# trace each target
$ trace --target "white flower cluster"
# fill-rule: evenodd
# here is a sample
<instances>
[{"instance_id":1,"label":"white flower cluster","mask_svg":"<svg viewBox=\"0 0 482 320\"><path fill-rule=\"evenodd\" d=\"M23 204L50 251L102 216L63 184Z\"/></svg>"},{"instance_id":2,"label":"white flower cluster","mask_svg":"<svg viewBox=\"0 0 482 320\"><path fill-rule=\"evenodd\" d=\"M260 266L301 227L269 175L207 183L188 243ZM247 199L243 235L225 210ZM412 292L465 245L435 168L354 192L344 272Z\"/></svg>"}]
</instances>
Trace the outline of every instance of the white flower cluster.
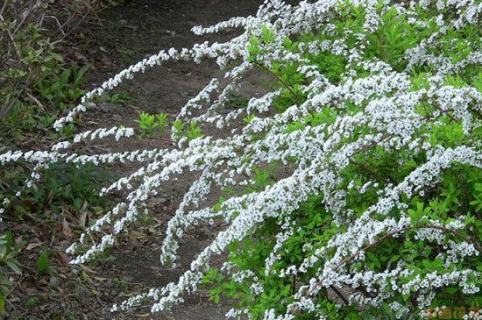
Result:
<instances>
[{"instance_id":1,"label":"white flower cluster","mask_svg":"<svg viewBox=\"0 0 482 320\"><path fill-rule=\"evenodd\" d=\"M108 136L113 136L116 141L120 141L120 138L124 137L128 138L134 135L134 128L118 127L113 127L109 129L101 128L93 131L89 130L81 133L74 136L73 143L79 143L88 139L91 141L95 140L96 138L103 139ZM72 145L69 141L62 141L53 146L52 149L53 151L57 151L68 148Z\"/></svg>"},{"instance_id":2,"label":"white flower cluster","mask_svg":"<svg viewBox=\"0 0 482 320\"><path fill-rule=\"evenodd\" d=\"M180 240L189 228L216 220L226 226L192 262L190 268L174 283L139 294L113 307L113 311L129 309L147 300L152 300L152 312L168 311L172 305L183 301L183 295L196 290L213 257L222 253L234 241L241 241L252 234L269 218L276 219L280 231L274 237L274 248L265 262L265 276L310 278L298 284L285 313L277 314L275 307L265 310L264 320L292 320L300 313L313 313L320 319L326 319L316 300L320 291L340 287L354 289L347 302L360 306L379 306L385 302L402 319L410 310L393 299L417 291L414 303L420 310L434 301L436 290L448 286L458 286L467 296L480 291L472 280L481 276L480 272L469 268L452 270L447 267L480 255L480 245L460 236L465 227L462 217L447 223L434 219L422 218L423 225L417 225L408 213L409 201L434 189L439 183L444 172L458 164L482 169L482 145L470 137L473 132L482 128L482 94L473 86L455 87L445 81L470 66L481 66L482 55L479 49L457 62L440 53L439 42L451 29L458 30L468 25L481 27L482 5L473 0L423 1L391 6L387 0L382 8L379 1L339 0L302 1L295 7L278 0L264 2L255 16L231 19L210 27L196 27L192 30L199 35L238 28L245 31L225 43L202 43L187 49L162 51L124 70L85 96L80 105L55 124L56 129L73 120L76 114L85 111L91 100L150 67L169 60L191 60L199 64L203 58L212 58L222 67L231 66L222 79L214 79L181 109L177 119L201 122L221 128L234 123L239 116L250 115L250 121L227 136L207 136L188 142L182 139L177 148L162 150L155 149L103 154L77 154L68 152L71 142L60 142L49 151L10 151L0 155L0 166L22 160L36 165L33 179L39 179L38 170L54 162L103 164L128 161L139 162L140 168L103 189L102 196L115 190L125 192L125 199L93 224L67 252L76 255L71 264L86 263L115 242L117 236L143 212L147 214L146 200L162 193L163 187L187 171L199 173L168 224L159 259L165 264L175 262ZM353 262L361 264L367 259L367 252L388 237L436 243L441 251L437 257L448 270L420 275L402 261L379 272L348 267ZM310 196L323 194L322 205L341 230L322 245L308 243L303 247L304 261L278 270L273 266L281 259L283 246L297 231L293 214ZM376 57L366 58L371 36L376 33L390 7L416 29L439 26L424 39L401 54L399 61L407 61L403 71ZM260 97L250 99L246 106L235 110L229 108L229 97L239 86L247 72L258 66L264 71L279 62L296 65L296 74L304 79L296 92L280 78L281 86ZM355 177L346 184L344 170L355 164L358 156L379 150L397 155L395 166L422 161L398 182L380 179L377 175L361 181ZM217 187L253 185L253 168L275 162L281 163L288 168L285 175L261 191L233 196L214 206L202 205ZM344 69L336 83L306 56L324 54L345 59ZM451 147L432 140L431 133L448 124L460 124L464 138ZM132 128L114 128L82 132L74 137L73 143L112 136L117 140L133 135ZM364 23L354 31L348 28L337 39L337 23L350 5L364 13ZM250 280L253 294L260 295L265 289L253 271L230 267L222 270L238 282ZM355 191L360 195L375 192L377 199L358 215L349 205L349 195ZM320 33L326 38L301 43L294 51L286 49L285 41L313 31ZM261 53L254 57L250 56L250 40L262 36L267 27L277 36L260 44ZM286 93L292 93L298 99L282 113L272 110L273 102ZM434 68L423 86L413 86L412 71L423 66ZM335 118L313 126L304 121L310 116L328 112L336 114ZM428 23L420 11L440 9L440 14ZM232 309L227 316L234 318L249 314L248 309ZM293 123L303 124L291 131ZM10 199L1 201L6 208Z\"/></svg>"}]
</instances>

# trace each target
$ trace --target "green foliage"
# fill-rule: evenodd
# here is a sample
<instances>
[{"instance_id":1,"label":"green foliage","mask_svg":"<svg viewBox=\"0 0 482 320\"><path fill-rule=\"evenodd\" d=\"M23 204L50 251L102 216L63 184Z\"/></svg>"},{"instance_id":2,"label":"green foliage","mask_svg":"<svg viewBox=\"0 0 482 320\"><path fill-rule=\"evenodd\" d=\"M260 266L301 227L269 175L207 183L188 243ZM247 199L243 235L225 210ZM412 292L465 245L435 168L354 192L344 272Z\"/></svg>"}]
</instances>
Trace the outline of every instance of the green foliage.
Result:
<instances>
[{"instance_id":1,"label":"green foliage","mask_svg":"<svg viewBox=\"0 0 482 320\"><path fill-rule=\"evenodd\" d=\"M260 49L259 44L260 44L259 40L256 37L252 37L249 42L247 47L249 55L248 60L248 61L253 62L254 62L256 61L256 57L259 53L260 55Z\"/></svg>"},{"instance_id":2,"label":"green foliage","mask_svg":"<svg viewBox=\"0 0 482 320\"><path fill-rule=\"evenodd\" d=\"M293 122L289 124L286 130L287 132L291 132L309 126L315 127L324 124L331 124L335 121L336 117L336 113L330 108L326 107L321 112L308 114L302 121Z\"/></svg>"},{"instance_id":3,"label":"green foliage","mask_svg":"<svg viewBox=\"0 0 482 320\"><path fill-rule=\"evenodd\" d=\"M133 102L135 100L133 96L127 92L123 91L122 91L107 96L109 104L110 103L120 105L126 105Z\"/></svg>"},{"instance_id":4,"label":"green foliage","mask_svg":"<svg viewBox=\"0 0 482 320\"><path fill-rule=\"evenodd\" d=\"M376 33L375 33L369 37L370 43L372 47L373 53L382 58L386 62L401 70L404 64L401 60L401 58L406 49L414 46L420 39L423 35L414 29L407 21L405 17L398 14L395 8L390 8L383 16L383 20Z\"/></svg>"},{"instance_id":5,"label":"green foliage","mask_svg":"<svg viewBox=\"0 0 482 320\"><path fill-rule=\"evenodd\" d=\"M256 116L253 114L251 114L243 118L243 122L246 124L248 124L252 122L255 118Z\"/></svg>"},{"instance_id":6,"label":"green foliage","mask_svg":"<svg viewBox=\"0 0 482 320\"><path fill-rule=\"evenodd\" d=\"M51 127L57 116L81 97L83 93L82 87L87 70L86 66L78 67L65 61L64 57L58 53L59 41L54 41L49 30L34 19L42 15L47 6L43 4L26 9L29 13L24 19L17 19L18 11L24 6L29 6L29 2L18 2L15 9L11 2L4 7L3 17L0 26L3 41L0 50L0 134L4 144L10 144L14 141L22 140L27 135L39 130L43 131ZM50 136L55 138L56 134L51 132Z\"/></svg>"},{"instance_id":7,"label":"green foliage","mask_svg":"<svg viewBox=\"0 0 482 320\"><path fill-rule=\"evenodd\" d=\"M160 113L156 115L156 123L157 127L161 134L163 133L169 124L169 122L167 114L163 113Z\"/></svg>"},{"instance_id":8,"label":"green foliage","mask_svg":"<svg viewBox=\"0 0 482 320\"><path fill-rule=\"evenodd\" d=\"M276 38L276 34L274 30L265 25L261 29L261 34L257 37L252 37L249 41L247 48L249 54L248 61L255 62L257 56L264 53L263 45L272 43Z\"/></svg>"},{"instance_id":9,"label":"green foliage","mask_svg":"<svg viewBox=\"0 0 482 320\"><path fill-rule=\"evenodd\" d=\"M37 260L37 273L40 275L44 275L48 273L50 265L49 255L48 251L43 251L39 256Z\"/></svg>"},{"instance_id":10,"label":"green foliage","mask_svg":"<svg viewBox=\"0 0 482 320\"><path fill-rule=\"evenodd\" d=\"M279 278L265 273L265 261L271 253L275 242L273 235L280 231L280 226L275 220L270 220L247 240L233 243L230 247L228 260L239 271L253 271L253 275L240 282L225 277L219 270L211 269L204 278L204 285L213 288L210 292L212 301L219 301L221 296L236 299L240 307L248 309L253 319L262 319L266 309L277 305L277 312L283 312L283 306L291 301L291 296L296 287L296 278ZM301 262L304 256L304 250L310 245L313 249L317 246L321 246L327 242L333 234L338 232L336 224L332 223L330 215L323 213L321 202L322 196L317 196L309 199L299 211L295 212L297 225L300 230L297 234L290 238L283 248L282 253L282 259L275 264L274 269L278 270L285 266ZM260 170L256 170L257 190L261 189L267 185L267 175ZM252 293L249 287L255 277L263 288L263 293L256 297Z\"/></svg>"},{"instance_id":11,"label":"green foliage","mask_svg":"<svg viewBox=\"0 0 482 320\"><path fill-rule=\"evenodd\" d=\"M181 119L180 121L179 119L177 120L175 120L172 124L174 132L176 135L181 136L183 132L185 127L185 126Z\"/></svg>"},{"instance_id":12,"label":"green foliage","mask_svg":"<svg viewBox=\"0 0 482 320\"><path fill-rule=\"evenodd\" d=\"M274 181L273 176L278 166L276 163L272 163L264 167L255 167L254 170L254 178L253 176L254 185L248 186L245 191L249 193L250 192L262 191L263 190Z\"/></svg>"},{"instance_id":13,"label":"green foliage","mask_svg":"<svg viewBox=\"0 0 482 320\"><path fill-rule=\"evenodd\" d=\"M84 92L81 88L83 84L87 67L67 69L59 66L57 69L43 72L32 86L31 91L25 98L18 98L4 118L0 120L1 126L0 133L5 140L18 139L24 135L30 133L35 128L50 128L53 124L58 114L66 109L74 102L78 100ZM52 133L52 137L56 134Z\"/></svg>"},{"instance_id":14,"label":"green foliage","mask_svg":"<svg viewBox=\"0 0 482 320\"><path fill-rule=\"evenodd\" d=\"M18 275L22 274L20 262L16 258L17 254L20 252L24 244L23 242L16 243L11 232L8 232L0 236L0 316L5 312L5 308L6 300L9 294L13 284L9 276L11 273Z\"/></svg>"},{"instance_id":15,"label":"green foliage","mask_svg":"<svg viewBox=\"0 0 482 320\"><path fill-rule=\"evenodd\" d=\"M51 128L57 117L79 100L84 93L85 78L89 68L72 62L61 54L72 50L62 50L64 33L69 34L74 26L78 26L77 11L83 19L104 1L77 1L60 4L55 1L20 1L2 1L0 25L0 152L6 151L3 147L36 147L40 145L49 145L51 141L60 137L72 137L74 133L73 125L66 126L61 133L54 132ZM102 171L92 166L77 168L72 165L53 165L42 173L42 179L19 197L14 196L14 190L30 177L27 164L5 166L0 172L0 199L14 199L7 207L2 216L0 242L0 319L3 316L17 274L31 272L43 275L49 272L50 263L48 253L44 252L36 259L25 260L22 254L23 242L14 238L8 227L20 222L19 239L28 237L29 232L38 232L38 226L42 226L44 232L58 229L51 224L60 223L62 219L75 217L83 221L80 227L85 227L87 214L99 214L106 200L99 201L100 186L107 181L107 175ZM109 96L112 103L123 103L128 98L124 93ZM30 297L26 305L31 308L39 303L38 297ZM61 34L54 20L64 29ZM32 231L25 227L32 223ZM23 266L19 265L20 256Z\"/></svg>"},{"instance_id":16,"label":"green foliage","mask_svg":"<svg viewBox=\"0 0 482 320\"><path fill-rule=\"evenodd\" d=\"M246 107L249 101L250 100L245 97L238 95L230 94L232 95L229 95L226 103L231 107L236 108L241 108Z\"/></svg>"},{"instance_id":17,"label":"green foliage","mask_svg":"<svg viewBox=\"0 0 482 320\"><path fill-rule=\"evenodd\" d=\"M40 97L57 105L60 104L61 109L65 109L66 102L76 101L85 93L79 87L83 84L85 75L89 68L85 66L77 70L65 69L57 76L47 74L40 79L35 84L35 88Z\"/></svg>"},{"instance_id":18,"label":"green foliage","mask_svg":"<svg viewBox=\"0 0 482 320\"><path fill-rule=\"evenodd\" d=\"M117 50L120 56L120 62L125 65L128 65L134 63L138 54L136 51L129 48L122 48L122 47Z\"/></svg>"},{"instance_id":19,"label":"green foliage","mask_svg":"<svg viewBox=\"0 0 482 320\"><path fill-rule=\"evenodd\" d=\"M32 296L30 297L29 297L26 303L26 307L31 308L33 308L39 304L39 302L40 302L38 297L36 296Z\"/></svg>"},{"instance_id":20,"label":"green foliage","mask_svg":"<svg viewBox=\"0 0 482 320\"><path fill-rule=\"evenodd\" d=\"M475 183L474 186L475 192L474 197L475 199L474 200L470 202L470 205L474 207L474 210L478 212L482 212L482 183Z\"/></svg>"},{"instance_id":21,"label":"green foliage","mask_svg":"<svg viewBox=\"0 0 482 320\"><path fill-rule=\"evenodd\" d=\"M184 137L189 141L190 141L203 136L203 131L199 126L199 125L196 121L192 121L189 123L189 127L186 127L182 120L179 119L172 122L172 127L174 135L177 139L182 139L180 138Z\"/></svg>"},{"instance_id":22,"label":"green foliage","mask_svg":"<svg viewBox=\"0 0 482 320\"><path fill-rule=\"evenodd\" d=\"M153 135L156 129L160 132L158 133L163 134L169 123L167 114L163 113L155 114L150 114L145 112L141 112L139 116L139 120L136 120L142 133L141 132L141 137L145 135L149 135L149 136Z\"/></svg>"},{"instance_id":23,"label":"green foliage","mask_svg":"<svg viewBox=\"0 0 482 320\"><path fill-rule=\"evenodd\" d=\"M404 261L414 273L404 280L408 282L417 275L421 277L434 272L443 273L447 271L443 261L437 257L438 249L436 245L430 247L422 240L414 241L413 236L418 229L428 225L430 220L438 220L445 224L453 221L464 207L469 211L464 218L468 228L461 231L462 235L474 239L480 243L482 236L482 221L480 217L482 205L482 174L480 170L461 165L449 170L444 174L437 190L433 190L434 197L429 194L415 198L409 202L408 214L412 220L414 230L408 230L404 233L413 237L402 241L390 237L379 243L366 253L365 265L369 270L381 272L389 266ZM236 300L240 308L247 308L252 319L263 319L263 310L277 306L276 311L283 313L282 307L289 303L290 295L296 288L296 281L306 282L315 275L308 273L299 279L278 277L266 275L265 260L273 249L274 243L273 235L281 231L280 222L272 220L251 235L250 239L231 244L228 260L237 270L255 272L252 276L240 282L235 281L216 269L211 269L204 278L204 285L210 288L211 301L218 302L222 296ZM307 199L294 214L295 232L278 251L281 257L273 266L273 270L279 271L291 265L299 265L305 257L324 245L336 234L343 230L343 226L338 225L325 210L322 204L323 194ZM380 319L380 309L372 308L356 311L347 307L336 314L326 292L320 298L320 307L328 314L333 313L333 319L374 319ZM460 287L450 287L438 293L434 305L458 306L462 292ZM392 159L387 153L381 160L376 153L368 156L380 159L378 163L365 159L370 166L383 173L393 171ZM372 190L362 194L347 198L354 203L353 208L360 207L360 212L373 202L374 196ZM262 190L269 182L269 170L255 170L256 190ZM474 255L456 263L457 268L479 265L480 270L480 258ZM481 294L465 297L466 305L470 307L480 306ZM255 298L249 289L254 280L262 286L264 292ZM382 308L387 319L396 319L395 315L385 303ZM370 177L371 173L353 169L346 173ZM363 266L359 263L353 263L350 268L362 270ZM403 297L408 303L412 296L407 295ZM396 175L390 174L394 180L402 179ZM471 279L475 283L482 284L479 279ZM314 319L307 315L298 319Z\"/></svg>"},{"instance_id":24,"label":"green foliage","mask_svg":"<svg viewBox=\"0 0 482 320\"><path fill-rule=\"evenodd\" d=\"M264 43L269 44L275 41L276 37L276 33L271 29L265 25L261 28L261 39L262 39Z\"/></svg>"},{"instance_id":25,"label":"green foliage","mask_svg":"<svg viewBox=\"0 0 482 320\"><path fill-rule=\"evenodd\" d=\"M193 121L194 122L191 122L188 130L187 131L186 136L189 141L203 136L203 132L201 128L199 126L197 122Z\"/></svg>"},{"instance_id":26,"label":"green foliage","mask_svg":"<svg viewBox=\"0 0 482 320\"><path fill-rule=\"evenodd\" d=\"M252 233L247 240L233 243L229 249L228 260L235 272L250 272L250 276L237 282L222 270L210 269L204 279L204 285L210 288L211 300L218 302L222 296L236 300L238 308L246 308L251 319L263 319L264 311L273 308L279 314L283 314L294 292L298 289L297 282L307 283L312 277L318 277L310 270L298 278L280 277L280 273L290 266L297 265L327 243L335 234L345 231L347 226L377 201L380 193L379 186L398 185L414 170L427 161L427 154L404 147L393 152L376 146L351 158L350 163L343 171L339 183L341 190L346 190L346 208L350 208L351 217L344 221L335 221L322 204L323 194L308 198L289 219L295 231L276 252L280 256L270 270L271 274L267 273L265 261L274 248L276 234L282 231L283 219L271 220ZM434 242L417 239L416 232L426 229L436 232L456 221L463 221L467 226L456 233L448 233L445 246L466 239L481 249L482 237L482 170L464 165L455 165L443 173L436 186L409 199L403 195L406 208L393 208L389 215L396 219L407 213L412 223L397 234L385 234L374 241L366 252L364 263L354 262L347 265L348 270L381 272L402 264L414 272L401 281L407 283L417 277L422 278L431 273L443 274L451 271L471 269L482 271L480 256L469 256L447 265L441 257L442 248ZM399 14L394 7L386 9L381 1L378 10L382 14L380 23L374 32L368 35L364 59L380 59L398 71L404 71L408 64L406 51L427 38L440 28L432 15L419 13L424 23L417 24L409 23L409 17ZM343 38L349 51L357 42L357 32L362 32L366 13L362 7L347 3L341 8L330 32L318 33L314 31L283 40L284 48L303 56L334 84L339 83L347 65L345 57L328 50L312 53L304 49L305 44ZM266 53L264 45L274 40L275 32L264 26L260 35L251 37L248 44L249 61L274 78L273 87L282 89L282 93L274 102L274 111L279 113L305 98L300 88L308 81L298 70L299 64L284 61L272 62L269 69L261 64L261 56ZM360 309L350 306L336 307L327 290L322 290L316 299L317 309L332 319L398 319L397 313L389 307L391 302L402 301L410 309L417 296L417 291L390 299L379 306ZM422 137L429 145L450 148L482 141L482 129L476 128L467 135L461 121L443 113L437 121L418 129L417 136ZM458 62L480 49L482 30L469 25L459 28L449 27L431 53ZM464 295L461 287L449 286L436 290L432 306L477 307L482 306L482 293ZM328 104L318 113L311 113L300 119L287 123L283 129L287 134L311 126L332 125L341 112ZM457 76L444 76L443 85L459 88L472 86L482 93L482 69L479 63L465 65ZM409 70L411 90L427 89L436 70L424 64ZM261 191L272 182L272 170L257 168L253 174L255 185L247 188L243 192ZM426 99L417 106L417 111L422 118L440 111L434 101ZM354 116L365 107L346 101L343 112ZM353 128L354 138L374 132L370 128L361 126ZM262 288L262 293L255 295L249 287L255 283ZM368 73L364 70L358 70L353 79L363 79ZM315 319L314 314L297 314L296 319ZM470 278L468 282L482 288L481 279ZM249 115L242 120L249 125L256 115ZM326 252L323 260L329 259L335 252ZM374 214L374 219L385 220L386 216ZM433 220L440 223L439 229L433 229ZM357 190L366 185L363 194ZM226 196L232 190L224 190ZM218 206L225 200L222 196Z\"/></svg>"},{"instance_id":27,"label":"green foliage","mask_svg":"<svg viewBox=\"0 0 482 320\"><path fill-rule=\"evenodd\" d=\"M139 127L142 132L142 135L147 134L147 135L151 135L154 131L156 127L156 120L154 115L146 113L147 112L141 112L139 116L139 120L135 121L138 122Z\"/></svg>"},{"instance_id":28,"label":"green foliage","mask_svg":"<svg viewBox=\"0 0 482 320\"><path fill-rule=\"evenodd\" d=\"M7 212L9 219L19 220L32 219L36 220L40 218L44 220L56 219L61 221L59 215L63 212L69 212L79 215L85 210L90 210L97 214L105 204L105 200L102 200L99 195L102 185L107 183L113 175L92 165L77 167L75 165L55 164L42 173L42 179L10 205L11 210ZM21 185L27 177L24 168L18 166L8 169L2 178L6 183L0 186L0 196L8 198L14 198L8 186Z\"/></svg>"}]
</instances>

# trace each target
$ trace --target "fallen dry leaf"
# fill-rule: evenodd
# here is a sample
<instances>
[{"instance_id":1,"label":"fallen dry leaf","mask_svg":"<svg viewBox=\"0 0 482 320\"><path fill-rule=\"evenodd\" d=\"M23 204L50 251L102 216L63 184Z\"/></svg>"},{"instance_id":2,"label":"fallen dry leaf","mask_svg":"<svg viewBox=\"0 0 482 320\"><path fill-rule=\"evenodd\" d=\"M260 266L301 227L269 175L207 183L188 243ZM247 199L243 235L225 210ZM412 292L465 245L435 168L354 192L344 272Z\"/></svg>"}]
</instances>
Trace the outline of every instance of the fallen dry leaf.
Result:
<instances>
[{"instance_id":1,"label":"fallen dry leaf","mask_svg":"<svg viewBox=\"0 0 482 320\"><path fill-rule=\"evenodd\" d=\"M86 226L87 216L88 212L86 210L82 210L82 211L79 217L79 225L80 227L84 227Z\"/></svg>"},{"instance_id":2,"label":"fallen dry leaf","mask_svg":"<svg viewBox=\"0 0 482 320\"><path fill-rule=\"evenodd\" d=\"M73 237L73 233L70 227L68 222L64 216L64 218L62 222L62 231L65 236L69 238L71 238Z\"/></svg>"},{"instance_id":3,"label":"fallen dry leaf","mask_svg":"<svg viewBox=\"0 0 482 320\"><path fill-rule=\"evenodd\" d=\"M40 246L46 242L39 242L37 243L29 243L26 247L25 249L29 251L35 248Z\"/></svg>"},{"instance_id":4,"label":"fallen dry leaf","mask_svg":"<svg viewBox=\"0 0 482 320\"><path fill-rule=\"evenodd\" d=\"M57 253L61 260L64 264L68 265L70 261L70 259L68 255L62 252L59 252Z\"/></svg>"}]
</instances>

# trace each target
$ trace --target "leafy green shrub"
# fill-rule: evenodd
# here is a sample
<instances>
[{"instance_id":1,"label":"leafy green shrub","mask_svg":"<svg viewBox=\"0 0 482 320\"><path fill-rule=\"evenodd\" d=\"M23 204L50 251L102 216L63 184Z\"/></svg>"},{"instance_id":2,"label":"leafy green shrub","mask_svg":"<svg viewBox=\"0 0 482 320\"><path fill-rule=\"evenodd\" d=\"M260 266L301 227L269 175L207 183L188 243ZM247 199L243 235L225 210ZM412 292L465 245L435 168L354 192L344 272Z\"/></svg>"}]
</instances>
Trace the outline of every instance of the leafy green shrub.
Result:
<instances>
[{"instance_id":1,"label":"leafy green shrub","mask_svg":"<svg viewBox=\"0 0 482 320\"><path fill-rule=\"evenodd\" d=\"M67 109L84 95L83 85L88 68L78 66L62 56L64 40L84 18L102 6L107 5L106 1L91 0L73 1L35 1L21 0L15 1L5 0L0 5L0 152L11 146L44 146L61 135L49 130L60 113ZM7 218L0 222L0 318L12 315L5 314L8 299L12 297L12 292L16 279L14 275L21 272L19 259L25 265L24 272L35 270L37 275L43 275L51 272L47 250L39 256L37 261L24 261L16 257L23 248L23 243L16 243L9 228L20 222L22 227L32 224L32 228L18 228L15 232L19 238L29 239L32 234L39 231L37 225L47 226L38 233L56 229L56 224L67 223L65 219L78 219L80 227L85 227L89 217L101 213L105 200L100 201L100 187L96 181L108 181L105 171L88 165L79 167L71 164L54 164L42 172L43 177L38 184L31 181L30 166L22 161L0 169L0 202L9 209L3 214ZM129 97L122 93L117 93L109 97L113 103L123 103ZM72 137L74 133L74 126L66 126L61 133L66 137ZM26 181L30 181L28 192L16 193ZM39 300L29 300L28 305L35 305ZM35 272L27 276L36 277ZM70 237L75 234L69 229ZM7 199L15 199L11 203Z\"/></svg>"},{"instance_id":2,"label":"leafy green shrub","mask_svg":"<svg viewBox=\"0 0 482 320\"><path fill-rule=\"evenodd\" d=\"M6 1L0 9L0 135L3 143L10 144L15 140L22 140L26 134L51 127L59 113L78 100L85 93L81 89L87 68L77 66L68 61L59 53L64 38L78 25L77 21L85 17L87 8L92 12L95 8L100 6L102 1L93 0L79 1L61 6L45 1Z\"/></svg>"},{"instance_id":3,"label":"leafy green shrub","mask_svg":"<svg viewBox=\"0 0 482 320\"><path fill-rule=\"evenodd\" d=\"M12 234L9 232L0 236L0 315L4 314L6 307L6 300L12 288L13 284L9 277L12 272L18 275L22 273L21 268L20 262L16 259L16 255L20 252L23 246L23 242L15 243Z\"/></svg>"},{"instance_id":4,"label":"leafy green shrub","mask_svg":"<svg viewBox=\"0 0 482 320\"><path fill-rule=\"evenodd\" d=\"M101 207L105 201L98 196L101 190L101 184L109 181L113 176L106 171L101 170L92 165L78 167L74 165L54 164L43 172L43 179L38 183L34 184L30 190L22 194L17 201L12 203L13 208L13 212L15 219L26 219L25 215L35 215L39 218L46 219L57 218L61 212L71 212L76 214L80 214L82 210L92 210L92 208ZM23 183L28 177L21 168L15 168L5 178L14 185ZM0 195L10 198L9 189L0 187Z\"/></svg>"},{"instance_id":5,"label":"leafy green shrub","mask_svg":"<svg viewBox=\"0 0 482 320\"><path fill-rule=\"evenodd\" d=\"M199 173L167 226L160 259L163 264L175 263L180 240L190 228L219 221L223 228L176 282L137 295L113 307L113 311L129 309L152 300L151 312L165 312L202 284L210 287L213 301L219 301L223 295L234 299L235 307L226 314L230 317L270 320L319 319L413 319L439 316L436 308L463 307L465 318L476 317L482 301L482 243L481 194L482 168L482 73L480 1L425 1L391 5L384 1L319 1L290 6L280 1L265 1L255 17L235 18L208 28L196 27L192 30L200 35L241 26L245 31L226 43L200 44L188 49L162 51L126 69L85 95L83 102L54 124L58 131L75 120L76 115L87 110L85 103L118 86L122 81L163 62L212 58L227 69L222 81L214 79L185 105L171 126L178 147L172 150L137 150L121 154L81 155L52 150L41 152L8 152L0 155L0 165L26 160L40 167L53 162L109 164L113 162L137 161L143 165L134 174L121 178L103 190L105 194L124 189L128 195L92 225L66 252L74 254L73 265L89 262L110 248L127 225L150 212L144 203L187 170ZM267 94L249 99L246 104L229 106L245 76L254 69L273 78ZM214 206L205 205L208 195L217 195L218 188L228 190ZM228 259L219 269L212 259L226 251ZM225 129L220 132L203 134L201 126Z\"/></svg>"},{"instance_id":6,"label":"leafy green shrub","mask_svg":"<svg viewBox=\"0 0 482 320\"><path fill-rule=\"evenodd\" d=\"M169 123L167 114L163 113L155 114L150 114L145 112L141 112L139 116L139 120L136 120L142 133L141 132L141 137L146 134L151 136L155 131L157 129L161 135L165 130Z\"/></svg>"}]
</instances>

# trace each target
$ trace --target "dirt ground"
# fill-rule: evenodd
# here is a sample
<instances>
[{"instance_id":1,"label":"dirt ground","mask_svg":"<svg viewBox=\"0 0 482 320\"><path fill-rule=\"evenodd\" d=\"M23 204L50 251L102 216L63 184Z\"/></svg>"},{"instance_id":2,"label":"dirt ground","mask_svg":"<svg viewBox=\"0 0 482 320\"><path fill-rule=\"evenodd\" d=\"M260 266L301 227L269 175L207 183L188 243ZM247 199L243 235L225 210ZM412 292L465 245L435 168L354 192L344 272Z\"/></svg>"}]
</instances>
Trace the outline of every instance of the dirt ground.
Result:
<instances>
[{"instance_id":1,"label":"dirt ground","mask_svg":"<svg viewBox=\"0 0 482 320\"><path fill-rule=\"evenodd\" d=\"M248 0L241 1L225 0L177 1L140 0L116 7L102 13L100 19L82 27L78 36L83 40L78 43L77 52L83 52L87 62L93 66L89 81L93 88L111 75L126 66L162 49L173 47L190 47L195 43L207 40L221 41L232 37L236 31L219 36L197 37L189 30L196 25L209 25L233 16L244 16L254 14L262 1ZM159 287L177 279L183 270L187 269L193 257L205 247L217 232L208 230L192 232L180 247L180 265L175 269L164 269L159 262L159 247L166 223L173 213L192 180L192 175L186 175L162 192L162 197L153 200L149 205L152 211L151 224L139 226L112 251L113 260L91 270L97 274L90 279L102 279L92 283L100 294L94 308L83 315L89 319L131 319L152 318L147 309L137 310L132 314L110 314L109 309L111 304L134 294L153 287ZM181 107L216 75L218 71L213 61L199 65L192 63L169 63L146 72L120 89L129 92L134 98L134 102L123 106L108 104L87 114L84 120L84 127L99 127L112 125L113 120L118 124L133 125L140 111L153 113L164 112L173 117ZM228 303L213 304L209 302L207 292L201 292L186 298L186 302L174 309L171 315L159 316L158 319L188 320L211 320L224 319L224 314L230 308ZM170 142L167 134L163 137L130 142L121 146L122 150L147 146L168 147ZM253 84L248 90L248 94L256 95L263 91L261 86ZM120 146L103 146L115 150ZM119 279L118 284L112 283L112 279ZM106 287L111 289L101 293ZM123 168L128 171L134 168Z\"/></svg>"},{"instance_id":2,"label":"dirt ground","mask_svg":"<svg viewBox=\"0 0 482 320\"><path fill-rule=\"evenodd\" d=\"M113 304L153 287L160 287L176 279L189 265L194 256L203 249L216 234L216 230L202 229L190 233L182 243L180 250L180 265L175 269L162 268L159 259L160 245L166 224L172 215L194 176L188 173L161 192L160 196L148 203L152 215L135 225L101 263L74 268L68 265L68 257L63 253L70 241L64 238L60 241L46 238L46 234L37 236L43 245L50 243L49 249L55 254L56 273L40 278L24 277L19 282L15 297L7 308L11 311L8 318L19 319L133 319L210 320L224 319L224 314L229 308L229 303L225 301L218 304L209 303L207 292L203 291L188 297L183 305L176 307L170 315L151 316L148 306L127 314L112 314L109 310ZM225 40L235 35L238 30L228 34L205 37L197 37L189 31L195 25L208 25L236 16L254 15L262 0L137 0L105 10L82 25L70 39L66 53L71 59L90 66L87 84L87 89L95 87L125 67L163 49L190 47L196 42ZM128 92L133 99L123 104L107 102L88 112L82 118L79 130L117 125L135 126L140 111L155 113L164 112L173 118L180 108L219 72L213 61L199 65L192 63L170 63L150 70L123 85L118 92ZM150 147L173 147L168 133L163 136L143 139L133 138L119 144L109 141L94 146L94 150L110 151L129 150ZM262 83L270 79L254 74L243 90L248 96L256 96L264 91ZM36 249L32 245L31 251L27 250L23 259L36 259ZM126 175L136 168L127 166L116 168ZM30 302L34 295L38 301Z\"/></svg>"},{"instance_id":3,"label":"dirt ground","mask_svg":"<svg viewBox=\"0 0 482 320\"><path fill-rule=\"evenodd\" d=\"M143 0L134 1L102 13L99 20L83 27L80 36L86 37L79 44L78 52L85 52L86 59L95 69L91 74L90 82L93 87L116 71L159 50L171 47L191 47L194 43L207 40L191 34L190 29L197 24L209 25L233 16L243 16L254 14L261 2L252 0L236 1L230 0L174 1ZM112 288L100 296L94 308L84 315L90 319L122 319L152 318L146 310L126 315L113 315L108 310L112 303L149 288L163 285L175 280L188 266L193 257L203 249L216 232L208 231L191 233L180 248L180 266L175 269L163 269L159 261L159 247L165 223L173 213L183 194L187 189L192 178L189 174L163 192L163 197L151 203L152 219L157 222L148 227L140 226L112 252L113 260L93 270L98 273L93 279L100 278L101 282L92 283L100 293L105 283ZM112 105L86 115L85 126L110 126L113 119L126 125L132 125L140 110L153 113L164 112L172 116L215 75L217 69L212 61L199 65L192 63L170 63L142 74L122 88L133 96L135 102L124 107ZM201 292L186 299L186 303L174 309L170 316L159 316L159 319L190 320L209 320L224 319L224 314L229 308L228 303L213 304L208 301L206 292ZM170 142L168 136L141 143L165 148ZM235 35L231 33L220 36L211 36L206 39L220 41ZM121 149L140 148L138 144L130 142ZM256 95L260 87L253 85L249 94ZM109 279L120 279L119 284L111 284Z\"/></svg>"}]
</instances>

